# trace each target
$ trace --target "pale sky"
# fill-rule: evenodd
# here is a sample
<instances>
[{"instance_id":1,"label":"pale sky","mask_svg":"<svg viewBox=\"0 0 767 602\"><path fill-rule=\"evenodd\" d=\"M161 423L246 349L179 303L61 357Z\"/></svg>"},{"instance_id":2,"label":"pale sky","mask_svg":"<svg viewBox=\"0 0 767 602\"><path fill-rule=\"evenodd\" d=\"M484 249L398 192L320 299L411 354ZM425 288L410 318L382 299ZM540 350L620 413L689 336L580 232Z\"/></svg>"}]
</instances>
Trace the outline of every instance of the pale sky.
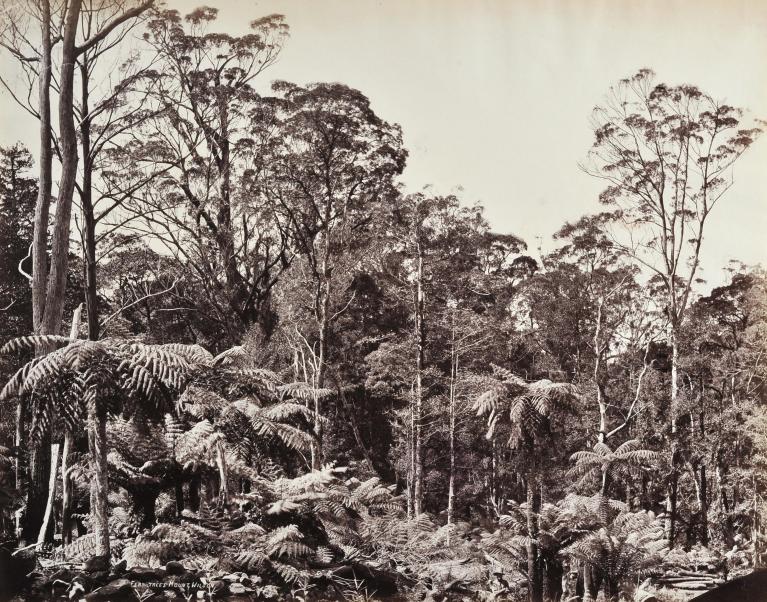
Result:
<instances>
[{"instance_id":1,"label":"pale sky","mask_svg":"<svg viewBox=\"0 0 767 602\"><path fill-rule=\"evenodd\" d=\"M463 189L460 196L468 203L482 201L494 230L522 235L533 249L542 236L544 251L552 249L550 236L564 222L601 209L596 198L603 185L577 169L592 143L588 115L614 82L648 66L667 84L689 83L730 104L750 109L753 116L767 118L767 0L386 0L209 0L206 4L220 8L219 29L233 33L242 32L250 20L272 13L284 13L292 32L278 63L265 74L265 80L284 79L297 82L338 81L364 91L381 118L401 124L410 156L403 180L411 192L430 184L441 194ZM713 285L722 282L722 269L731 258L767 264L764 234L767 229L767 135L736 164L735 184L715 213L704 243L703 275ZM36 149L35 123L18 116L6 94L0 97L4 117L0 131L0 144L7 145L19 139ZM168 5L184 13L204 3L198 0L168 0Z\"/></svg>"}]
</instances>

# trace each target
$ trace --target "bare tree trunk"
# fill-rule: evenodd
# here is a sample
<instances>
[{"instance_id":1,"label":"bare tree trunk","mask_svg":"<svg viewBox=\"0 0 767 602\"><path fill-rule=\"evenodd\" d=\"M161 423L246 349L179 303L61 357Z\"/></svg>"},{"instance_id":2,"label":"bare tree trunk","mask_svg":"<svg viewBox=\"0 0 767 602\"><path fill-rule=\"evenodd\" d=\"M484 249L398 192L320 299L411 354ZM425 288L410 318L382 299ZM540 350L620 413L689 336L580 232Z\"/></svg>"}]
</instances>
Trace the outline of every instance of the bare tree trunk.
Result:
<instances>
[{"instance_id":1,"label":"bare tree trunk","mask_svg":"<svg viewBox=\"0 0 767 602\"><path fill-rule=\"evenodd\" d=\"M52 188L52 134L50 96L51 74L51 13L49 0L40 0L42 45L40 60L39 94L40 132L39 180L35 214L32 251L33 259L32 286L33 326L35 334L51 334L45 327L43 323L46 301L46 286L48 275L48 262L47 255L49 214ZM45 450L46 442L42 441L30 451L28 460L29 479L22 535L24 541L29 541L38 533L44 514L44 506L47 495L46 489L48 481L46 471L48 467L46 455L49 450ZM21 449L21 431L18 435L18 449ZM17 429L22 427L19 421Z\"/></svg>"},{"instance_id":2,"label":"bare tree trunk","mask_svg":"<svg viewBox=\"0 0 767 602\"><path fill-rule=\"evenodd\" d=\"M62 522L61 527L62 537L62 541L65 545L71 542L71 537L72 525L71 521L72 499L72 483L71 476L68 474L69 470L69 455L71 451L73 442L73 438L71 433L67 432L65 435L64 444L62 452L62 465L61 469L62 477Z\"/></svg>"},{"instance_id":3,"label":"bare tree trunk","mask_svg":"<svg viewBox=\"0 0 767 602\"><path fill-rule=\"evenodd\" d=\"M450 461L448 494L447 513L447 524L451 525L453 521L455 489L455 466L456 462L455 451L456 406L456 392L458 365L458 353L456 348L455 323L455 315L453 314L451 349L451 369L449 389L449 457ZM447 539L447 545L450 546L450 532L448 532Z\"/></svg>"},{"instance_id":4,"label":"bare tree trunk","mask_svg":"<svg viewBox=\"0 0 767 602\"><path fill-rule=\"evenodd\" d=\"M414 404L410 403L409 423L407 433L407 440L406 442L408 455L407 486L407 515L409 520L414 517L414 487L415 465L415 449L414 445L415 433L415 411Z\"/></svg>"},{"instance_id":5,"label":"bare tree trunk","mask_svg":"<svg viewBox=\"0 0 767 602\"><path fill-rule=\"evenodd\" d=\"M528 597L530 602L542 602L542 579L537 542L539 530L538 520L537 516L540 511L540 501L541 503L540 490L537 481L532 475L528 475L527 480L527 527L529 540L527 546Z\"/></svg>"},{"instance_id":6,"label":"bare tree trunk","mask_svg":"<svg viewBox=\"0 0 767 602\"><path fill-rule=\"evenodd\" d=\"M759 568L761 564L760 535L760 516L758 506L758 487L756 479L756 474L752 474L753 501L752 504L752 536L753 548L752 565L754 569Z\"/></svg>"},{"instance_id":7,"label":"bare tree trunk","mask_svg":"<svg viewBox=\"0 0 767 602\"><path fill-rule=\"evenodd\" d=\"M47 542L52 542L54 529L51 520L55 500L55 496L59 458L59 447L58 442L50 445L51 453L48 494L48 498L42 523L37 540L37 544L41 545Z\"/></svg>"},{"instance_id":8,"label":"bare tree trunk","mask_svg":"<svg viewBox=\"0 0 767 602\"><path fill-rule=\"evenodd\" d=\"M92 188L93 159L91 155L91 117L89 113L89 65L87 52L81 56L80 64L81 78L81 110L83 117L80 123L80 136L83 158L83 172L80 196L83 215L84 245L83 253L84 259L85 293L86 312L88 323L88 339L96 341L99 337L99 320L97 302L96 258L96 220L93 207Z\"/></svg>"},{"instance_id":9,"label":"bare tree trunk","mask_svg":"<svg viewBox=\"0 0 767 602\"><path fill-rule=\"evenodd\" d=\"M74 124L74 105L73 101L74 67L77 56L75 44L82 0L70 0L67 10L62 45L62 63L59 84L59 134L62 162L62 171L56 205L56 216L51 247L51 263L46 290L45 309L42 319L43 333L58 333L61 326L64 306L71 225L71 210L78 165L77 136Z\"/></svg>"},{"instance_id":10,"label":"bare tree trunk","mask_svg":"<svg viewBox=\"0 0 767 602\"><path fill-rule=\"evenodd\" d=\"M583 583L584 589L583 598L583 602L592 602L595 598L594 591L593 574L591 565L583 561Z\"/></svg>"},{"instance_id":11,"label":"bare tree trunk","mask_svg":"<svg viewBox=\"0 0 767 602\"><path fill-rule=\"evenodd\" d=\"M700 469L700 502L701 524L701 542L704 546L708 546L709 541L708 528L708 486L706 466L705 461L702 461Z\"/></svg>"},{"instance_id":12,"label":"bare tree trunk","mask_svg":"<svg viewBox=\"0 0 767 602\"><path fill-rule=\"evenodd\" d=\"M69 457L73 444L73 434L68 428L64 435L64 443L62 453L62 462L61 466L62 482L62 521L61 530L63 543L68 544L71 540L71 522L72 490L71 478L69 474ZM73 315L69 338L73 340L78 338L79 327L81 319L82 309L82 304L80 304Z\"/></svg>"},{"instance_id":13,"label":"bare tree trunk","mask_svg":"<svg viewBox=\"0 0 767 602\"><path fill-rule=\"evenodd\" d=\"M40 60L39 92L40 136L38 197L36 201L32 252L33 256L32 288L33 322L35 332L41 334L42 319L45 307L45 293L48 270L47 263L48 225L52 186L52 136L50 96L51 74L51 17L49 0L40 0L41 16L41 32L42 44Z\"/></svg>"},{"instance_id":14,"label":"bare tree trunk","mask_svg":"<svg viewBox=\"0 0 767 602\"><path fill-rule=\"evenodd\" d=\"M417 262L415 306L416 365L415 386L414 431L414 512L417 517L422 513L423 492L422 426L423 418L423 395L422 376L424 365L424 352L425 342L424 319L423 261L423 253L419 242L417 242L418 253Z\"/></svg>"},{"instance_id":15,"label":"bare tree trunk","mask_svg":"<svg viewBox=\"0 0 767 602\"><path fill-rule=\"evenodd\" d=\"M17 490L22 491L21 454L23 435L23 406L21 402L18 402L16 408L14 444L16 449L16 456L14 461L15 477L15 486Z\"/></svg>"},{"instance_id":16,"label":"bare tree trunk","mask_svg":"<svg viewBox=\"0 0 767 602\"><path fill-rule=\"evenodd\" d=\"M228 473L224 447L222 442L218 441L216 448L216 461L219 472L220 485L219 488L219 496L224 506L228 505L229 501Z\"/></svg>"},{"instance_id":17,"label":"bare tree trunk","mask_svg":"<svg viewBox=\"0 0 767 602\"><path fill-rule=\"evenodd\" d=\"M91 501L91 518L93 526L93 530L96 535L96 555L110 555L110 549L108 519L108 475L107 452L106 417L98 415L95 407L90 407L88 421L88 434L92 468L92 476L90 497Z\"/></svg>"},{"instance_id":18,"label":"bare tree trunk","mask_svg":"<svg viewBox=\"0 0 767 602\"><path fill-rule=\"evenodd\" d=\"M318 357L318 363L316 371L315 388L319 389L324 386L328 348L328 340L330 316L330 305L332 289L330 258L330 231L326 230L325 235L323 257L321 265L321 291L317 309L319 344ZM320 398L315 393L314 400L314 411L315 417L314 432L316 440L316 451L312 455L312 470L320 470L323 460L322 438L323 432L321 418ZM326 212L326 223L329 223L330 216L329 211L330 203Z\"/></svg>"},{"instance_id":19,"label":"bare tree trunk","mask_svg":"<svg viewBox=\"0 0 767 602\"><path fill-rule=\"evenodd\" d=\"M672 349L671 368L671 397L670 401L671 429L670 437L671 441L670 457L671 471L670 480L666 504L666 511L667 515L666 524L667 537L670 547L674 547L676 532L676 519L679 472L677 458L678 436L676 415L678 403L678 344L676 328L676 324L672 322L669 327L670 344Z\"/></svg>"},{"instance_id":20,"label":"bare tree trunk","mask_svg":"<svg viewBox=\"0 0 767 602\"><path fill-rule=\"evenodd\" d=\"M46 503L48 498L47 491L49 479L50 457L50 437L44 435L40 443L31 451L29 462L29 471L30 479L27 500L27 505L24 516L22 532L22 538L24 542L36 541L44 517Z\"/></svg>"}]
</instances>

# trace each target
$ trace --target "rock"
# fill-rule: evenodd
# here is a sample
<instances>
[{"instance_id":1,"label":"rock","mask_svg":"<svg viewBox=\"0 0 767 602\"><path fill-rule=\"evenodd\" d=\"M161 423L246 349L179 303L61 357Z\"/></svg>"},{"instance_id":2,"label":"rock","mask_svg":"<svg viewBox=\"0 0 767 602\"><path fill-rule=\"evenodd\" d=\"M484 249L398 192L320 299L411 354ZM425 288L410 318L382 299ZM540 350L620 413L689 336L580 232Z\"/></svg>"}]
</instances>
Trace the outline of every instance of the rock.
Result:
<instances>
[{"instance_id":1,"label":"rock","mask_svg":"<svg viewBox=\"0 0 767 602\"><path fill-rule=\"evenodd\" d=\"M221 577L222 580L227 581L231 583L237 583L242 582L244 578L248 578L246 574L241 572L237 572L233 573L227 574Z\"/></svg>"},{"instance_id":2,"label":"rock","mask_svg":"<svg viewBox=\"0 0 767 602\"><path fill-rule=\"evenodd\" d=\"M26 550L15 555L8 549L3 546L0 550L0 577L0 600L5 600L10 598L21 589L25 582L25 576L36 568L36 557L33 550Z\"/></svg>"},{"instance_id":3,"label":"rock","mask_svg":"<svg viewBox=\"0 0 767 602\"><path fill-rule=\"evenodd\" d=\"M158 581L162 581L165 576L165 570L161 568L135 567L128 570L125 574L125 578L135 581L147 582Z\"/></svg>"},{"instance_id":4,"label":"rock","mask_svg":"<svg viewBox=\"0 0 767 602\"><path fill-rule=\"evenodd\" d=\"M58 580L67 582L68 583L73 580L74 574L72 570L67 568L62 568L52 573L48 578L48 582L52 584L53 583Z\"/></svg>"},{"instance_id":5,"label":"rock","mask_svg":"<svg viewBox=\"0 0 767 602\"><path fill-rule=\"evenodd\" d=\"M135 601L139 599L133 589L129 580L125 579L118 579L95 590L84 597L86 602L97 602L102 601L107 602L130 601Z\"/></svg>"},{"instance_id":6,"label":"rock","mask_svg":"<svg viewBox=\"0 0 767 602\"><path fill-rule=\"evenodd\" d=\"M166 583L168 579L169 579L177 583L193 583L201 581L196 574L190 572L186 572L180 575L170 575L166 577Z\"/></svg>"},{"instance_id":7,"label":"rock","mask_svg":"<svg viewBox=\"0 0 767 602\"><path fill-rule=\"evenodd\" d=\"M187 572L187 569L183 565L183 564L177 561L169 561L165 567L166 573L169 575L181 575Z\"/></svg>"},{"instance_id":8,"label":"rock","mask_svg":"<svg viewBox=\"0 0 767 602\"><path fill-rule=\"evenodd\" d=\"M67 591L67 597L70 599L75 599L79 600L86 591L81 581L74 581L71 585Z\"/></svg>"},{"instance_id":9,"label":"rock","mask_svg":"<svg viewBox=\"0 0 767 602\"><path fill-rule=\"evenodd\" d=\"M231 583L228 587L230 593L235 594L244 594L251 590L240 583Z\"/></svg>"},{"instance_id":10,"label":"rock","mask_svg":"<svg viewBox=\"0 0 767 602\"><path fill-rule=\"evenodd\" d=\"M121 576L125 572L127 565L127 560L124 559L112 567L111 574L117 577Z\"/></svg>"},{"instance_id":11,"label":"rock","mask_svg":"<svg viewBox=\"0 0 767 602\"><path fill-rule=\"evenodd\" d=\"M74 584L79 584L81 588L85 591L89 591L95 588L92 580L89 575L82 573L78 573L73 577L72 582Z\"/></svg>"},{"instance_id":12,"label":"rock","mask_svg":"<svg viewBox=\"0 0 767 602\"><path fill-rule=\"evenodd\" d=\"M50 592L50 587L47 578L40 572L35 571L26 576L26 589L30 593L30 597L34 599L45 599Z\"/></svg>"},{"instance_id":13,"label":"rock","mask_svg":"<svg viewBox=\"0 0 767 602\"><path fill-rule=\"evenodd\" d=\"M101 555L99 556L94 556L86 560L84 567L85 571L90 573L102 571L108 571L110 567L110 557L107 555Z\"/></svg>"},{"instance_id":14,"label":"rock","mask_svg":"<svg viewBox=\"0 0 767 602\"><path fill-rule=\"evenodd\" d=\"M106 569L102 571L98 571L90 573L90 577L94 584L98 585L102 585L107 583L113 579L110 579L110 573Z\"/></svg>"},{"instance_id":15,"label":"rock","mask_svg":"<svg viewBox=\"0 0 767 602\"><path fill-rule=\"evenodd\" d=\"M57 597L65 594L68 589L70 585L67 581L56 579L51 582L49 586L52 595Z\"/></svg>"},{"instance_id":16,"label":"rock","mask_svg":"<svg viewBox=\"0 0 767 602\"><path fill-rule=\"evenodd\" d=\"M748 575L734 579L707 592L692 599L694 602L722 602L739 600L751 602L762 602L767 601L767 569L759 569Z\"/></svg>"}]
</instances>

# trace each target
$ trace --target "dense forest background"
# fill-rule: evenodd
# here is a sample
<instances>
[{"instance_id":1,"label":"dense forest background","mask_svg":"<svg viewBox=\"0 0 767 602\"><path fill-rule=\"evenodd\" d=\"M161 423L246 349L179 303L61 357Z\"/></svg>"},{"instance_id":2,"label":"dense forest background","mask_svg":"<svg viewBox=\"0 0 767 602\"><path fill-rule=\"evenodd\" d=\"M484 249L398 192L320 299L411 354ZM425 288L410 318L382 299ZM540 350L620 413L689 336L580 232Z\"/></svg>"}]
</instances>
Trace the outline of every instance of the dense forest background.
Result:
<instances>
[{"instance_id":1,"label":"dense forest background","mask_svg":"<svg viewBox=\"0 0 767 602\"><path fill-rule=\"evenodd\" d=\"M40 121L41 147L33 150L7 140L0 151L0 381L0 523L5 549L0 572L24 561L27 596L101 592L102 599L163 594L136 582L197 583L206 596L322 598L483 596L489 599L619 599L649 577L705 566L723 578L763 565L767 429L765 406L766 273L733 260L726 284L713 288L700 279L700 250L726 203L733 166L761 132L743 113L690 84L663 84L646 68L609 87L592 115L593 147L583 149L583 170L606 183L592 213L559 228L546 254L513 234L493 231L478 203L404 188L398 180L409 156L399 127L376 114L364 93L339 83L270 82L270 70L287 40L288 26L278 14L253 20L248 36L217 31L215 8L201 8L185 16L147 2L41 0L19 8L1 30L3 50L15 59L28 89L6 85L6 92ZM71 572L85 560L91 578Z\"/></svg>"}]
</instances>

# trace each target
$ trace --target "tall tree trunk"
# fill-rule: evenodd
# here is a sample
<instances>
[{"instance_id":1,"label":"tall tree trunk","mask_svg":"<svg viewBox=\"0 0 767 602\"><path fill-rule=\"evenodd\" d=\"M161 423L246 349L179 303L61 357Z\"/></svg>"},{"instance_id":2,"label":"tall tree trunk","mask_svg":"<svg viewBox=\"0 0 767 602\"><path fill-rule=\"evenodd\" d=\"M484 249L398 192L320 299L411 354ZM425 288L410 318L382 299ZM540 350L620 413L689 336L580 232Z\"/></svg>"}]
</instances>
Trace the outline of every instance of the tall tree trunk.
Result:
<instances>
[{"instance_id":1,"label":"tall tree trunk","mask_svg":"<svg viewBox=\"0 0 767 602\"><path fill-rule=\"evenodd\" d=\"M329 225L325 232L324 246L320 268L320 296L318 300L316 312L318 331L319 345L314 387L318 389L323 388L325 382L328 347L328 341L330 318L330 307L332 291L332 269L330 263L331 246L330 241L330 231ZM323 460L323 448L322 443L323 431L321 419L321 409L320 398L315 392L314 399L314 433L316 441L312 456L312 469L317 470L321 468ZM325 215L327 225L329 224L330 216L330 204L328 202Z\"/></svg>"},{"instance_id":2,"label":"tall tree trunk","mask_svg":"<svg viewBox=\"0 0 767 602\"><path fill-rule=\"evenodd\" d=\"M72 480L69 474L69 455L71 452L73 441L73 435L68 431L65 435L64 444L62 452L62 465L61 469L62 477L62 525L61 523L62 541L65 545L71 543L72 527L72 522L71 518L72 512Z\"/></svg>"},{"instance_id":3,"label":"tall tree trunk","mask_svg":"<svg viewBox=\"0 0 767 602\"><path fill-rule=\"evenodd\" d=\"M671 387L670 410L671 429L670 436L670 456L671 472L666 503L666 511L667 515L666 524L667 537L669 546L673 548L676 536L676 517L679 473L677 453L678 443L677 423L678 389L678 365L679 361L677 329L677 324L672 320L669 329L670 346L672 350L671 365Z\"/></svg>"},{"instance_id":4,"label":"tall tree trunk","mask_svg":"<svg viewBox=\"0 0 767 602\"><path fill-rule=\"evenodd\" d=\"M453 521L455 490L455 471L456 465L455 442L456 414L456 394L458 363L458 353L456 348L455 317L453 313L451 344L451 369L449 389L449 459L450 463L449 470L448 498L447 509L447 524L451 525ZM447 545L450 546L450 532L448 532L447 541ZM492 493L492 483L490 488Z\"/></svg>"},{"instance_id":5,"label":"tall tree trunk","mask_svg":"<svg viewBox=\"0 0 767 602\"><path fill-rule=\"evenodd\" d=\"M414 436L414 512L417 517L422 513L423 491L422 425L423 419L423 392L422 375L424 367L425 336L424 321L423 257L423 252L419 240L417 246L417 264L415 302L416 369L415 379Z\"/></svg>"},{"instance_id":6,"label":"tall tree trunk","mask_svg":"<svg viewBox=\"0 0 767 602\"><path fill-rule=\"evenodd\" d=\"M53 538L55 527L51 522L55 500L56 485L58 470L60 445L55 443L50 446L51 454L48 493L48 497L43 519L36 543L40 545L53 542Z\"/></svg>"},{"instance_id":7,"label":"tall tree trunk","mask_svg":"<svg viewBox=\"0 0 767 602\"><path fill-rule=\"evenodd\" d=\"M529 541L527 545L528 599L532 602L542 602L542 577L537 542L539 530L538 517L541 502L540 491L536 478L532 475L528 475L527 482L527 525Z\"/></svg>"},{"instance_id":8,"label":"tall tree trunk","mask_svg":"<svg viewBox=\"0 0 767 602\"><path fill-rule=\"evenodd\" d=\"M177 518L181 517L185 506L183 487L183 482L179 474L176 478L174 485L174 495L176 510L176 516Z\"/></svg>"},{"instance_id":9,"label":"tall tree trunk","mask_svg":"<svg viewBox=\"0 0 767 602\"><path fill-rule=\"evenodd\" d=\"M33 322L35 334L46 334L41 330L45 305L45 292L48 274L47 259L48 229L49 215L52 187L52 134L50 96L51 74L51 17L49 0L40 0L41 16L41 32L42 44L40 60L39 93L40 134L38 196L36 201L32 250L33 258L32 287Z\"/></svg>"},{"instance_id":10,"label":"tall tree trunk","mask_svg":"<svg viewBox=\"0 0 767 602\"><path fill-rule=\"evenodd\" d=\"M64 435L64 443L62 453L62 463L61 467L62 481L62 540L65 545L71 542L71 517L72 495L72 485L71 478L69 474L69 455L72 449L74 434L67 428ZM73 315L69 338L73 340L78 338L78 335L82 311L82 303L76 309Z\"/></svg>"},{"instance_id":11,"label":"tall tree trunk","mask_svg":"<svg viewBox=\"0 0 767 602\"><path fill-rule=\"evenodd\" d=\"M91 503L91 518L94 532L96 536L96 555L110 555L110 549L108 519L108 474L107 451L106 416L98 413L96 407L90 407L88 411L88 429L89 449L91 456L92 476L90 497ZM91 406L95 403L91 402Z\"/></svg>"},{"instance_id":12,"label":"tall tree trunk","mask_svg":"<svg viewBox=\"0 0 767 602\"><path fill-rule=\"evenodd\" d=\"M16 456L14 461L15 479L15 487L18 491L22 491L22 478L21 451L23 447L23 424L24 420L23 411L23 404L19 401L16 407L14 444L16 449Z\"/></svg>"},{"instance_id":13,"label":"tall tree trunk","mask_svg":"<svg viewBox=\"0 0 767 602\"><path fill-rule=\"evenodd\" d=\"M91 118L89 112L89 65L87 52L81 56L80 64L81 78L81 111L83 115L80 124L80 136L83 158L83 172L80 196L83 215L84 243L83 255L84 259L85 293L85 299L88 324L88 339L94 341L99 339L99 320L97 302L96 256L96 220L93 206L92 191L93 158L91 154Z\"/></svg>"},{"instance_id":14,"label":"tall tree trunk","mask_svg":"<svg viewBox=\"0 0 767 602\"><path fill-rule=\"evenodd\" d=\"M37 446L31 452L29 460L29 470L30 478L27 502L22 528L22 541L27 542L36 541L44 517L48 494L50 460L50 437L45 434Z\"/></svg>"},{"instance_id":15,"label":"tall tree trunk","mask_svg":"<svg viewBox=\"0 0 767 602\"><path fill-rule=\"evenodd\" d=\"M46 329L43 318L45 313L46 299L46 286L48 279L48 262L47 255L49 214L52 188L52 131L50 97L51 75L51 13L49 0L40 0L41 18L41 45L39 91L40 135L38 196L36 201L32 250L33 260L32 285L33 325L35 334L55 334ZM31 451L28 458L29 479L22 533L23 541L30 541L36 536L42 523L47 495L49 450L47 441L41 441ZM21 449L21 437L19 436L19 449Z\"/></svg>"},{"instance_id":16,"label":"tall tree trunk","mask_svg":"<svg viewBox=\"0 0 767 602\"><path fill-rule=\"evenodd\" d=\"M224 446L220 440L216 445L216 461L219 472L219 478L220 482L219 491L219 496L224 506L227 506L229 502L229 497L228 474Z\"/></svg>"},{"instance_id":17,"label":"tall tree trunk","mask_svg":"<svg viewBox=\"0 0 767 602\"><path fill-rule=\"evenodd\" d=\"M71 225L71 209L77 173L78 156L77 145L77 135L74 124L74 104L73 100L74 68L77 57L75 44L82 0L71 0L68 4L62 41L62 60L59 84L59 137L62 160L62 169L56 206L55 222L51 244L51 264L47 282L45 308L42 319L42 328L44 333L58 333L62 323L68 266L69 244Z\"/></svg>"},{"instance_id":18,"label":"tall tree trunk","mask_svg":"<svg viewBox=\"0 0 767 602\"><path fill-rule=\"evenodd\" d=\"M758 487L756 474L752 474L752 487L753 491L752 510L752 538L753 546L752 565L755 569L761 567L761 557L760 534L761 523L758 502L758 495L759 491Z\"/></svg>"},{"instance_id":19,"label":"tall tree trunk","mask_svg":"<svg viewBox=\"0 0 767 602\"><path fill-rule=\"evenodd\" d=\"M408 466L406 478L407 478L407 515L409 520L414 517L414 493L415 489L414 485L415 469L415 448L414 444L415 438L415 408L413 403L410 403L409 424L407 430L407 452Z\"/></svg>"},{"instance_id":20,"label":"tall tree trunk","mask_svg":"<svg viewBox=\"0 0 767 602\"><path fill-rule=\"evenodd\" d=\"M593 602L596 598L597 591L595 591L594 578L592 566L585 561L582 568L583 572L583 585L584 589L583 598L583 602Z\"/></svg>"},{"instance_id":21,"label":"tall tree trunk","mask_svg":"<svg viewBox=\"0 0 767 602\"><path fill-rule=\"evenodd\" d=\"M201 476L198 474L191 476L188 486L188 507L193 512L198 512L200 508L200 500L201 496L200 492L201 486Z\"/></svg>"}]
</instances>

